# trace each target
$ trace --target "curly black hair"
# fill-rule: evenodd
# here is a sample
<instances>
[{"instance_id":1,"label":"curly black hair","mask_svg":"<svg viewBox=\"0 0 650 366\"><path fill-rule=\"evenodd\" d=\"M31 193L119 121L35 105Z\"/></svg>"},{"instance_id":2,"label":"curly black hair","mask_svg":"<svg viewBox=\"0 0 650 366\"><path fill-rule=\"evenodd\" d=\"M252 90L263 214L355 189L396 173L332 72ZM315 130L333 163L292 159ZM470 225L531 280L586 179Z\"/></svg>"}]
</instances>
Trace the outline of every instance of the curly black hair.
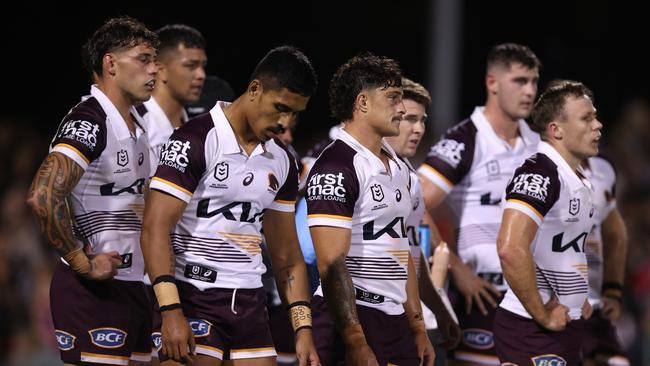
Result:
<instances>
[{"instance_id":1,"label":"curly black hair","mask_svg":"<svg viewBox=\"0 0 650 366\"><path fill-rule=\"evenodd\" d=\"M366 52L352 58L338 68L331 81L329 91L331 117L338 121L347 121L352 119L355 100L361 91L375 88L402 87L402 72L397 62L387 57L379 56Z\"/></svg>"}]
</instances>

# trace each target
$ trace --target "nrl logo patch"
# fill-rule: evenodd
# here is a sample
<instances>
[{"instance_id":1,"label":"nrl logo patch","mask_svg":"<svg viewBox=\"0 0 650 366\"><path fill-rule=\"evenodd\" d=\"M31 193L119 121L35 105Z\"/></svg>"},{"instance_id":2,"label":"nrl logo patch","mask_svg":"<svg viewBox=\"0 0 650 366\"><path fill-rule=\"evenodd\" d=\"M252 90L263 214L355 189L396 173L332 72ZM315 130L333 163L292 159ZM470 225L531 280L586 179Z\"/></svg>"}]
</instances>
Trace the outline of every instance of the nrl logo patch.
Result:
<instances>
[{"instance_id":1,"label":"nrl logo patch","mask_svg":"<svg viewBox=\"0 0 650 366\"><path fill-rule=\"evenodd\" d=\"M216 165L214 172L214 178L218 180L218 181L222 181L228 178L229 172L229 164L225 162L221 162Z\"/></svg>"},{"instance_id":2,"label":"nrl logo patch","mask_svg":"<svg viewBox=\"0 0 650 366\"><path fill-rule=\"evenodd\" d=\"M377 184L375 184L371 186L371 191L373 200L380 202L383 200L384 196L384 194L381 185Z\"/></svg>"},{"instance_id":3,"label":"nrl logo patch","mask_svg":"<svg viewBox=\"0 0 650 366\"><path fill-rule=\"evenodd\" d=\"M117 164L122 167L126 166L128 164L129 160L127 151L123 149L117 152Z\"/></svg>"},{"instance_id":4,"label":"nrl logo patch","mask_svg":"<svg viewBox=\"0 0 650 366\"><path fill-rule=\"evenodd\" d=\"M570 200L569 204L569 213L574 216L577 215L580 209L580 199L578 198L574 198Z\"/></svg>"}]
</instances>

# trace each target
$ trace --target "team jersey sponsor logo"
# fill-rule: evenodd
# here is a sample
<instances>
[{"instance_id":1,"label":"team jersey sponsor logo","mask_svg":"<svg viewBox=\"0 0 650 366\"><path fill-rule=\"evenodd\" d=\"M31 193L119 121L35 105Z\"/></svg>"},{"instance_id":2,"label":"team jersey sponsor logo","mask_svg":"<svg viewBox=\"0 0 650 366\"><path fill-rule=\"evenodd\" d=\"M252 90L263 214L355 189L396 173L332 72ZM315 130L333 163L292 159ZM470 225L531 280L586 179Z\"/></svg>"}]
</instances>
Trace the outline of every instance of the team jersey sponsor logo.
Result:
<instances>
[{"instance_id":1,"label":"team jersey sponsor logo","mask_svg":"<svg viewBox=\"0 0 650 366\"><path fill-rule=\"evenodd\" d=\"M550 178L539 174L531 173L523 173L516 176L513 181L513 187L510 193L515 193L529 196L545 203L548 195L548 189L550 182Z\"/></svg>"},{"instance_id":2,"label":"team jersey sponsor logo","mask_svg":"<svg viewBox=\"0 0 650 366\"><path fill-rule=\"evenodd\" d=\"M223 181L228 178L229 174L229 164L226 162L221 162L217 164L216 164L214 172L214 178L219 181Z\"/></svg>"},{"instance_id":3,"label":"team jersey sponsor logo","mask_svg":"<svg viewBox=\"0 0 650 366\"><path fill-rule=\"evenodd\" d=\"M580 199L578 198L574 198L569 201L569 213L574 216L578 214L580 209Z\"/></svg>"},{"instance_id":4,"label":"team jersey sponsor logo","mask_svg":"<svg viewBox=\"0 0 650 366\"><path fill-rule=\"evenodd\" d=\"M122 260L121 264L116 267L119 269L130 268L132 265L133 253L124 253L126 254L121 254L120 256Z\"/></svg>"},{"instance_id":5,"label":"team jersey sponsor logo","mask_svg":"<svg viewBox=\"0 0 650 366\"><path fill-rule=\"evenodd\" d=\"M552 242L552 251L555 252L562 253L570 248L579 253L585 251L585 244L588 233L584 232L580 234L576 237L565 244L563 242L564 236L564 232L561 232L553 237Z\"/></svg>"},{"instance_id":6,"label":"team jersey sponsor logo","mask_svg":"<svg viewBox=\"0 0 650 366\"><path fill-rule=\"evenodd\" d=\"M122 167L124 167L127 165L129 161L128 154L126 150L123 149L117 152L117 164Z\"/></svg>"},{"instance_id":7,"label":"team jersey sponsor logo","mask_svg":"<svg viewBox=\"0 0 650 366\"><path fill-rule=\"evenodd\" d=\"M67 138L75 140L91 149L95 149L97 142L97 135L100 128L98 124L92 122L80 120L72 120L66 122L62 127L58 138Z\"/></svg>"},{"instance_id":8,"label":"team jersey sponsor logo","mask_svg":"<svg viewBox=\"0 0 650 366\"><path fill-rule=\"evenodd\" d=\"M161 333L159 332L155 332L151 334L151 337L152 343L156 350L160 350L162 345Z\"/></svg>"},{"instance_id":9,"label":"team jersey sponsor logo","mask_svg":"<svg viewBox=\"0 0 650 366\"><path fill-rule=\"evenodd\" d=\"M191 279L206 282L213 283L216 281L217 273L215 270L209 268L194 264L186 264L184 272L184 276Z\"/></svg>"},{"instance_id":10,"label":"team jersey sponsor logo","mask_svg":"<svg viewBox=\"0 0 650 366\"><path fill-rule=\"evenodd\" d=\"M398 189L397 188L395 192L396 196L396 201L399 202L401 201L402 195L401 191Z\"/></svg>"},{"instance_id":11,"label":"team jersey sponsor logo","mask_svg":"<svg viewBox=\"0 0 650 366\"><path fill-rule=\"evenodd\" d=\"M55 330L55 334L57 342L58 348L63 351L67 351L72 349L74 348L74 344L76 337L71 334L64 331L59 330Z\"/></svg>"},{"instance_id":12,"label":"team jersey sponsor logo","mask_svg":"<svg viewBox=\"0 0 650 366\"><path fill-rule=\"evenodd\" d=\"M493 333L482 329L473 328L463 330L463 343L468 346L475 349L488 349L494 347L494 342Z\"/></svg>"},{"instance_id":13,"label":"team jersey sponsor logo","mask_svg":"<svg viewBox=\"0 0 650 366\"><path fill-rule=\"evenodd\" d=\"M161 153L160 165L165 165L173 168L183 173L184 173L189 163L189 154L192 147L190 141L185 141L170 139L165 144Z\"/></svg>"},{"instance_id":14,"label":"team jersey sponsor logo","mask_svg":"<svg viewBox=\"0 0 650 366\"><path fill-rule=\"evenodd\" d=\"M376 294L366 291L355 288L355 297L357 300L373 304L379 304L384 302L385 301L385 297L381 295Z\"/></svg>"},{"instance_id":15,"label":"team jersey sponsor logo","mask_svg":"<svg viewBox=\"0 0 650 366\"><path fill-rule=\"evenodd\" d=\"M343 174L339 172L340 173L331 173L313 174L308 183L307 194L309 200L320 200L346 202L346 190L343 184L345 178Z\"/></svg>"},{"instance_id":16,"label":"team jersey sponsor logo","mask_svg":"<svg viewBox=\"0 0 650 366\"><path fill-rule=\"evenodd\" d=\"M92 343L97 346L103 348L118 348L124 346L127 335L125 331L115 328L111 328L108 327L104 328L98 328L88 331Z\"/></svg>"},{"instance_id":17,"label":"team jersey sponsor logo","mask_svg":"<svg viewBox=\"0 0 650 366\"><path fill-rule=\"evenodd\" d=\"M385 234L395 239L403 238L407 238L406 229L403 217L395 217L389 224L375 232L375 220L370 221L363 225L363 240L372 241L376 240Z\"/></svg>"},{"instance_id":18,"label":"team jersey sponsor logo","mask_svg":"<svg viewBox=\"0 0 650 366\"><path fill-rule=\"evenodd\" d=\"M138 161L138 165L141 166L143 164L144 160L144 155L141 151L139 154Z\"/></svg>"},{"instance_id":19,"label":"team jersey sponsor logo","mask_svg":"<svg viewBox=\"0 0 650 366\"><path fill-rule=\"evenodd\" d=\"M250 202L233 202L214 210L210 211L210 198L205 198L207 199L200 200L197 207L197 217L208 218L221 214L226 219L232 221L237 221L253 223L257 220L261 222L264 210L256 212ZM237 219L236 214L238 214L242 210Z\"/></svg>"},{"instance_id":20,"label":"team jersey sponsor logo","mask_svg":"<svg viewBox=\"0 0 650 366\"><path fill-rule=\"evenodd\" d=\"M566 366L567 364L564 358L556 355L550 354L543 355L537 356L532 358L533 364L536 366Z\"/></svg>"},{"instance_id":21,"label":"team jersey sponsor logo","mask_svg":"<svg viewBox=\"0 0 650 366\"><path fill-rule=\"evenodd\" d=\"M145 182L145 178L140 178L127 187L121 188L115 188L116 182L108 183L104 184L100 186L100 196L116 196L124 193L127 194L135 194L133 195L143 194L143 191Z\"/></svg>"},{"instance_id":22,"label":"team jersey sponsor logo","mask_svg":"<svg viewBox=\"0 0 650 366\"><path fill-rule=\"evenodd\" d=\"M454 168L456 168L460 162L462 158L462 153L465 149L465 144L451 139L442 139L435 145L431 149L429 155L437 157L446 162Z\"/></svg>"},{"instance_id":23,"label":"team jersey sponsor logo","mask_svg":"<svg viewBox=\"0 0 650 366\"><path fill-rule=\"evenodd\" d=\"M210 334L211 327L211 323L208 322L202 319L194 318L188 318L189 324L193 332L195 337L204 337Z\"/></svg>"}]
</instances>

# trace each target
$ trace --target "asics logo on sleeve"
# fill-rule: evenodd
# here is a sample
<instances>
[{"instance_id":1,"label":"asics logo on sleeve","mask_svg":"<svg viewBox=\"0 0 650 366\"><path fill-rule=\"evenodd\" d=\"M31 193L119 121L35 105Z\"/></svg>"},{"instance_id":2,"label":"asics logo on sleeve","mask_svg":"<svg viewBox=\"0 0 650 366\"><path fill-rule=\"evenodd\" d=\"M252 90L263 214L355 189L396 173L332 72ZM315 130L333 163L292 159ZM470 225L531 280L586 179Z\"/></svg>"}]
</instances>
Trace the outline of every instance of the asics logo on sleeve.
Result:
<instances>
[{"instance_id":1,"label":"asics logo on sleeve","mask_svg":"<svg viewBox=\"0 0 650 366\"><path fill-rule=\"evenodd\" d=\"M162 151L160 161L160 165L164 165L169 166L179 171L184 173L189 162L189 153L191 149L191 145L189 141L184 141L171 139L167 142L166 142Z\"/></svg>"},{"instance_id":2,"label":"asics logo on sleeve","mask_svg":"<svg viewBox=\"0 0 650 366\"><path fill-rule=\"evenodd\" d=\"M456 168L460 162L462 158L462 153L465 149L465 144L454 140L448 139L443 139L432 147L429 155L438 157L449 164L454 168Z\"/></svg>"},{"instance_id":3,"label":"asics logo on sleeve","mask_svg":"<svg viewBox=\"0 0 650 366\"><path fill-rule=\"evenodd\" d=\"M513 187L510 193L516 193L526 195L541 201L545 203L548 195L548 187L550 183L550 178L539 174L529 173L523 173L516 176L513 181Z\"/></svg>"},{"instance_id":4,"label":"asics logo on sleeve","mask_svg":"<svg viewBox=\"0 0 650 366\"><path fill-rule=\"evenodd\" d=\"M345 178L343 174L339 172L338 174L332 173L314 174L310 179L308 183L307 194L310 200L325 200L342 202L346 202L346 197L345 199L346 191L343 182Z\"/></svg>"},{"instance_id":5,"label":"asics logo on sleeve","mask_svg":"<svg viewBox=\"0 0 650 366\"><path fill-rule=\"evenodd\" d=\"M61 129L59 137L62 138L68 138L73 139L92 149L97 145L97 136L99 129L99 125L88 121L78 120L72 120L65 123Z\"/></svg>"}]
</instances>

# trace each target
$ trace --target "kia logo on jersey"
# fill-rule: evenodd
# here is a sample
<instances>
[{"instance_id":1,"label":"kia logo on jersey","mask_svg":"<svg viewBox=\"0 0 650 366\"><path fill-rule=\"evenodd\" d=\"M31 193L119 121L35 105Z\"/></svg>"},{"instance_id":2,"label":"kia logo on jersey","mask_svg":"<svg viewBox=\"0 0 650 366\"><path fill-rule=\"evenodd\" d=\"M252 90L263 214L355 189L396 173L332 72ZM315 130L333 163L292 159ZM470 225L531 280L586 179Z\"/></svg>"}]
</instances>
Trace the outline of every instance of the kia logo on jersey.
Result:
<instances>
[{"instance_id":1,"label":"kia logo on jersey","mask_svg":"<svg viewBox=\"0 0 650 366\"><path fill-rule=\"evenodd\" d=\"M573 216L577 215L580 209L580 199L578 198L574 198L570 200L569 213L573 215Z\"/></svg>"},{"instance_id":2,"label":"kia logo on jersey","mask_svg":"<svg viewBox=\"0 0 650 366\"><path fill-rule=\"evenodd\" d=\"M384 197L384 194L382 188L380 184L375 184L371 186L372 199L378 202L382 201Z\"/></svg>"}]
</instances>

